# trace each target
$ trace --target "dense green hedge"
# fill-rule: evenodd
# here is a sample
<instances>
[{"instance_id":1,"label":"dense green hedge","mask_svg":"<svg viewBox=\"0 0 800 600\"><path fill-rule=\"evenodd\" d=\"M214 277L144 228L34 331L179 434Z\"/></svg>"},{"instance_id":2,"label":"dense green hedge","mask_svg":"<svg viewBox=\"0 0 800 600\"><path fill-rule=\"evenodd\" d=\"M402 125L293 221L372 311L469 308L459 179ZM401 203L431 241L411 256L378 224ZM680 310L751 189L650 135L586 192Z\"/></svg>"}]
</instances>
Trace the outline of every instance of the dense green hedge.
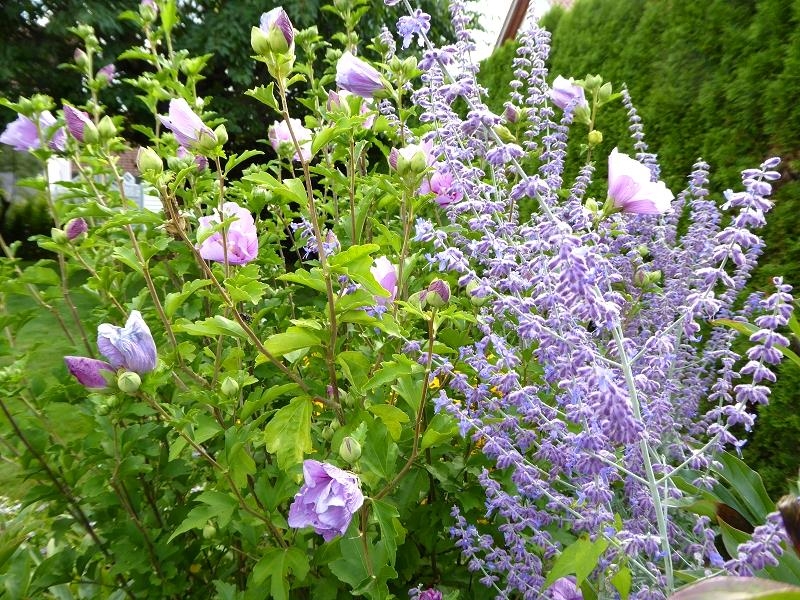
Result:
<instances>
[{"instance_id":1,"label":"dense green hedge","mask_svg":"<svg viewBox=\"0 0 800 600\"><path fill-rule=\"evenodd\" d=\"M739 183L741 169L755 166L770 155L783 156L782 179L775 192L776 205L765 234L768 249L750 287L770 291L770 278L781 273L800 292L800 101L800 0L712 0L701 3L678 0L578 0L571 10L554 9L541 22L552 34L550 73L579 78L596 72L617 86L625 82L643 120L649 148L660 156L665 181L675 191L683 189L692 165L699 156L712 165L711 187L718 193ZM796 479L800 458L800 397L796 394L800 373L795 365L784 365L769 408L764 410L752 440L745 449L745 458L762 473L773 495L788 490L788 479ZM482 83L491 91L490 106L502 111L516 46L509 42L481 66ZM603 112L597 127L604 133L604 151L618 145L622 151L633 150L622 105ZM598 177L603 175L605 165L598 165Z\"/></svg>"}]
</instances>

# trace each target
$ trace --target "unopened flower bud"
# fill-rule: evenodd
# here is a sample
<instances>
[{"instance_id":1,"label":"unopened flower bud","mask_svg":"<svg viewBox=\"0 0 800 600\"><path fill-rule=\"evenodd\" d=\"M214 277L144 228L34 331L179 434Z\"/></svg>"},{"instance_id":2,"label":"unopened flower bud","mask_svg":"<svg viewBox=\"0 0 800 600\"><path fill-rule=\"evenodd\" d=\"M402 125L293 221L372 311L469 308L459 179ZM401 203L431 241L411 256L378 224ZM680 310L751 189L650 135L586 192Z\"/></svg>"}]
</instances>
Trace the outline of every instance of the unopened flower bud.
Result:
<instances>
[{"instance_id":1,"label":"unopened flower bud","mask_svg":"<svg viewBox=\"0 0 800 600\"><path fill-rule=\"evenodd\" d=\"M139 7L139 13L143 20L147 22L154 22L158 14L158 7L154 0L141 0Z\"/></svg>"},{"instance_id":2,"label":"unopened flower bud","mask_svg":"<svg viewBox=\"0 0 800 600\"><path fill-rule=\"evenodd\" d=\"M331 439L335 433L333 428L329 426L325 426L322 431L321 434L323 439L327 441Z\"/></svg>"},{"instance_id":3,"label":"unopened flower bud","mask_svg":"<svg viewBox=\"0 0 800 600\"><path fill-rule=\"evenodd\" d=\"M163 163L161 158L154 149L147 147L140 147L137 156L136 163L140 173L153 172L157 174L163 172Z\"/></svg>"},{"instance_id":4,"label":"unopened flower bud","mask_svg":"<svg viewBox=\"0 0 800 600\"><path fill-rule=\"evenodd\" d=\"M510 103L505 104L504 116L506 121L513 124L518 122L520 115L519 108L514 105Z\"/></svg>"},{"instance_id":5,"label":"unopened flower bud","mask_svg":"<svg viewBox=\"0 0 800 600\"><path fill-rule=\"evenodd\" d=\"M117 379L117 386L122 391L129 394L135 393L141 385L141 379L138 373L130 371L125 371L119 375Z\"/></svg>"},{"instance_id":6,"label":"unopened flower bud","mask_svg":"<svg viewBox=\"0 0 800 600\"><path fill-rule=\"evenodd\" d=\"M600 87L603 81L601 75L587 75L584 81L584 85L586 90L592 91Z\"/></svg>"},{"instance_id":7,"label":"unopened flower bud","mask_svg":"<svg viewBox=\"0 0 800 600\"><path fill-rule=\"evenodd\" d=\"M425 301L427 305L436 308L440 308L446 305L450 299L450 289L449 285L446 281L439 279L434 279L428 287L425 294Z\"/></svg>"},{"instance_id":8,"label":"unopened flower bud","mask_svg":"<svg viewBox=\"0 0 800 600\"><path fill-rule=\"evenodd\" d=\"M216 527L209 521L203 528L202 533L204 539L211 539L216 535L217 531Z\"/></svg>"},{"instance_id":9,"label":"unopened flower bud","mask_svg":"<svg viewBox=\"0 0 800 600\"><path fill-rule=\"evenodd\" d=\"M88 56L84 50L77 48L74 52L73 58L75 63L82 68L86 67L89 61Z\"/></svg>"},{"instance_id":10,"label":"unopened flower bud","mask_svg":"<svg viewBox=\"0 0 800 600\"><path fill-rule=\"evenodd\" d=\"M51 228L51 237L53 241L57 244L63 244L67 243L68 239L67 235L64 230L57 228Z\"/></svg>"},{"instance_id":11,"label":"unopened flower bud","mask_svg":"<svg viewBox=\"0 0 800 600\"><path fill-rule=\"evenodd\" d=\"M637 253L643 258L647 258L650 254L649 248L644 244L640 244L636 249Z\"/></svg>"},{"instance_id":12,"label":"unopened flower bud","mask_svg":"<svg viewBox=\"0 0 800 600\"><path fill-rule=\"evenodd\" d=\"M599 88L598 95L598 100L601 102L607 102L612 94L612 85L610 82L606 82Z\"/></svg>"},{"instance_id":13,"label":"unopened flower bud","mask_svg":"<svg viewBox=\"0 0 800 600\"><path fill-rule=\"evenodd\" d=\"M585 207L590 213L595 214L599 211L600 207L598 203L595 198L589 197L584 204Z\"/></svg>"},{"instance_id":14,"label":"unopened flower bud","mask_svg":"<svg viewBox=\"0 0 800 600\"><path fill-rule=\"evenodd\" d=\"M108 140L116 136L117 130L114 124L112 119L108 116L104 116L100 121L97 127L98 135L101 140Z\"/></svg>"},{"instance_id":15,"label":"unopened flower bud","mask_svg":"<svg viewBox=\"0 0 800 600\"><path fill-rule=\"evenodd\" d=\"M224 145L228 140L228 135L225 126L221 124L214 130L214 134L216 138L219 145Z\"/></svg>"},{"instance_id":16,"label":"unopened flower bud","mask_svg":"<svg viewBox=\"0 0 800 600\"><path fill-rule=\"evenodd\" d=\"M597 130L591 130L588 135L588 142L590 146L595 146L600 144L603 140L603 133Z\"/></svg>"},{"instance_id":17,"label":"unopened flower bud","mask_svg":"<svg viewBox=\"0 0 800 600\"><path fill-rule=\"evenodd\" d=\"M226 377L222 382L220 388L221 393L228 397L232 397L238 394L239 390L239 385L234 379L230 377Z\"/></svg>"},{"instance_id":18,"label":"unopened flower bud","mask_svg":"<svg viewBox=\"0 0 800 600\"><path fill-rule=\"evenodd\" d=\"M355 439L350 436L348 436L343 439L339 449L339 454L342 459L348 463L352 464L360 458L362 451L360 444Z\"/></svg>"},{"instance_id":19,"label":"unopened flower bud","mask_svg":"<svg viewBox=\"0 0 800 600\"><path fill-rule=\"evenodd\" d=\"M88 231L88 225L83 218L78 217L69 221L65 227L65 233L68 240L72 241Z\"/></svg>"}]
</instances>

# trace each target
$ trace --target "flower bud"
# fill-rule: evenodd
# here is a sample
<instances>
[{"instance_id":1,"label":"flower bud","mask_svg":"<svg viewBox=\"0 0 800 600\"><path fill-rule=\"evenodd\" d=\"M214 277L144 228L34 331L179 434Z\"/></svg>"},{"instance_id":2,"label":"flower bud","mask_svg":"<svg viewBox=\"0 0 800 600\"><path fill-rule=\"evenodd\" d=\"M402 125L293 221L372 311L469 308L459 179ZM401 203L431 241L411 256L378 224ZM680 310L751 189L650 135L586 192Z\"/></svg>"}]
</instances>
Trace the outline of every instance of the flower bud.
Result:
<instances>
[{"instance_id":1,"label":"flower bud","mask_svg":"<svg viewBox=\"0 0 800 600\"><path fill-rule=\"evenodd\" d=\"M120 390L126 393L131 394L135 393L139 388L141 384L141 378L137 373L130 371L125 371L119 375L117 379L117 385Z\"/></svg>"},{"instance_id":2,"label":"flower bud","mask_svg":"<svg viewBox=\"0 0 800 600\"><path fill-rule=\"evenodd\" d=\"M612 84L609 82L605 82L599 89L598 94L598 98L599 102L607 102L612 94Z\"/></svg>"},{"instance_id":3,"label":"flower bud","mask_svg":"<svg viewBox=\"0 0 800 600\"><path fill-rule=\"evenodd\" d=\"M329 426L325 426L322 431L321 434L323 439L327 441L331 439L335 433L333 428Z\"/></svg>"},{"instance_id":4,"label":"flower bud","mask_svg":"<svg viewBox=\"0 0 800 600\"><path fill-rule=\"evenodd\" d=\"M603 133L597 130L591 130L588 135L588 142L590 146L595 146L603 142Z\"/></svg>"},{"instance_id":5,"label":"flower bud","mask_svg":"<svg viewBox=\"0 0 800 600\"><path fill-rule=\"evenodd\" d=\"M74 52L73 58L76 65L82 68L87 67L89 60L87 53L78 47Z\"/></svg>"},{"instance_id":6,"label":"flower bud","mask_svg":"<svg viewBox=\"0 0 800 600\"><path fill-rule=\"evenodd\" d=\"M78 217L69 221L65 227L65 233L68 240L72 241L88 231L88 225L83 218Z\"/></svg>"},{"instance_id":7,"label":"flower bud","mask_svg":"<svg viewBox=\"0 0 800 600\"><path fill-rule=\"evenodd\" d=\"M360 444L352 436L348 436L343 439L339 449L339 454L342 459L348 463L353 464L360 458L362 451Z\"/></svg>"},{"instance_id":8,"label":"flower bud","mask_svg":"<svg viewBox=\"0 0 800 600\"><path fill-rule=\"evenodd\" d=\"M281 7L277 7L261 15L259 30L260 35L251 31L251 44L257 53L266 56L274 53L281 54L294 54L294 28L285 10Z\"/></svg>"},{"instance_id":9,"label":"flower bud","mask_svg":"<svg viewBox=\"0 0 800 600\"><path fill-rule=\"evenodd\" d=\"M446 305L450 299L450 289L449 285L446 281L439 279L434 279L428 287L425 294L425 301L427 305L436 308L440 308Z\"/></svg>"},{"instance_id":10,"label":"flower bud","mask_svg":"<svg viewBox=\"0 0 800 600\"><path fill-rule=\"evenodd\" d=\"M204 539L209 539L213 538L216 534L217 530L214 525L210 521L203 527L202 534Z\"/></svg>"},{"instance_id":11,"label":"flower bud","mask_svg":"<svg viewBox=\"0 0 800 600\"><path fill-rule=\"evenodd\" d=\"M163 163L161 158L154 149L147 147L140 147L137 154L136 164L141 173L152 172L158 174L163 171Z\"/></svg>"},{"instance_id":12,"label":"flower bud","mask_svg":"<svg viewBox=\"0 0 800 600\"><path fill-rule=\"evenodd\" d=\"M599 88L602 84L603 81L601 75L587 75L584 81L585 89L592 91Z\"/></svg>"},{"instance_id":13,"label":"flower bud","mask_svg":"<svg viewBox=\"0 0 800 600\"><path fill-rule=\"evenodd\" d=\"M139 13L142 18L146 22L154 22L158 14L158 7L154 0L141 0L139 7Z\"/></svg>"},{"instance_id":14,"label":"flower bud","mask_svg":"<svg viewBox=\"0 0 800 600\"><path fill-rule=\"evenodd\" d=\"M230 377L226 377L222 382L220 388L221 393L228 397L232 397L238 394L239 390L239 385L234 379Z\"/></svg>"},{"instance_id":15,"label":"flower bud","mask_svg":"<svg viewBox=\"0 0 800 600\"><path fill-rule=\"evenodd\" d=\"M97 127L98 135L101 140L108 140L116 136L117 130L114 124L112 119L108 116L104 116L100 121Z\"/></svg>"},{"instance_id":16,"label":"flower bud","mask_svg":"<svg viewBox=\"0 0 800 600\"><path fill-rule=\"evenodd\" d=\"M486 296L478 296L477 291L480 287L477 281L471 280L466 287L466 291L470 298L470 302L475 306L479 307L484 305L489 298Z\"/></svg>"},{"instance_id":17,"label":"flower bud","mask_svg":"<svg viewBox=\"0 0 800 600\"><path fill-rule=\"evenodd\" d=\"M251 27L251 36L250 40L251 46L254 52L259 55L268 55L272 51L266 35L259 27Z\"/></svg>"},{"instance_id":18,"label":"flower bud","mask_svg":"<svg viewBox=\"0 0 800 600\"><path fill-rule=\"evenodd\" d=\"M66 234L64 230L57 228L51 228L51 237L54 242L59 245L67 243L68 239Z\"/></svg>"},{"instance_id":19,"label":"flower bud","mask_svg":"<svg viewBox=\"0 0 800 600\"><path fill-rule=\"evenodd\" d=\"M518 122L520 115L519 108L514 105L510 103L505 104L504 116L506 121L513 124Z\"/></svg>"},{"instance_id":20,"label":"flower bud","mask_svg":"<svg viewBox=\"0 0 800 600\"><path fill-rule=\"evenodd\" d=\"M214 135L219 145L224 145L228 140L228 135L225 126L221 123L214 131Z\"/></svg>"}]
</instances>

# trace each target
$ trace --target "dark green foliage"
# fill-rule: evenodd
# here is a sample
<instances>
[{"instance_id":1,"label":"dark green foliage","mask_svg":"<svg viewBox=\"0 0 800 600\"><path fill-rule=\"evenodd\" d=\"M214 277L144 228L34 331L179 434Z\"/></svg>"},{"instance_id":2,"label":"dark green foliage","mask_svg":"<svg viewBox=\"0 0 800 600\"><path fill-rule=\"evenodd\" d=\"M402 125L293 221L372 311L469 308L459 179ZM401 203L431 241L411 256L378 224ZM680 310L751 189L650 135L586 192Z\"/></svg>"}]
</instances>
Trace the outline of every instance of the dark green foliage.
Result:
<instances>
[{"instance_id":1,"label":"dark green foliage","mask_svg":"<svg viewBox=\"0 0 800 600\"><path fill-rule=\"evenodd\" d=\"M30 260L50 256L49 252L42 250L35 241L30 241L29 237L37 235L49 235L52 226L52 222L45 199L39 196L11 203L7 203L3 193L0 189L0 233L7 244L19 241L20 245L15 254L18 258Z\"/></svg>"},{"instance_id":2,"label":"dark green foliage","mask_svg":"<svg viewBox=\"0 0 800 600\"><path fill-rule=\"evenodd\" d=\"M674 192L683 188L694 161L700 156L711 165L711 187L719 199L723 190L739 186L741 169L756 166L768 156L782 156L782 180L775 186L775 206L763 235L768 246L749 288L770 293L772 276L781 275L796 287L800 286L800 226L797 209L800 197L800 109L795 96L800 78L800 0L713 0L702 4L677 0L578 0L570 11L554 10L541 20L552 34L550 74L581 78L590 73L599 73L617 89L625 82L641 116L650 150L660 157L663 178ZM785 364L768 408L763 408L751 442L744 455L762 473L770 492L777 496L786 490L786 481L797 475L800 419L795 418L800 402L796 395L798 374L796 366ZM494 110L501 110L508 90L514 46L508 43L482 65L482 82L492 93L489 103ZM622 104L603 108L597 127L605 135L600 156L617 146L630 153L632 147ZM598 178L603 176L605 164L598 164ZM567 165L567 171L574 174L577 165Z\"/></svg>"},{"instance_id":3,"label":"dark green foliage","mask_svg":"<svg viewBox=\"0 0 800 600\"><path fill-rule=\"evenodd\" d=\"M111 62L115 63L122 77L135 78L143 72L145 65L140 61L115 59L122 51L141 43L133 27L117 18L125 10L136 10L140 0L108 0L85 2L70 0L8 0L0 3L0 87L7 99L41 93L52 96L58 104L63 98L78 98L82 95L80 77L73 72L59 72L58 65L70 62L81 40L66 30L80 22L93 25L103 46L102 59L98 59L95 69ZM214 96L212 109L225 118L232 151L257 146L257 140L266 138L266 131L271 122L254 121L253 114L259 114L258 103L241 93L232 96L231 89L242 90L268 83L268 75L251 59L250 28L258 25L261 14L282 3L297 29L316 26L323 39L340 48L341 44L333 41L334 34L343 29L342 21L336 14L321 10L328 1L312 0L199 0L191 3L181 3L181 20L174 31L175 47L187 49L192 57L213 53L197 90L199 96ZM102 92L101 99L108 107L108 113L125 115L129 123L150 122L152 118L130 86L118 85ZM400 12L384 5L383 0L371 0L372 5L362 18L358 28L362 48L366 47L384 24L393 32ZM432 16L430 36L436 44L450 37L451 27L446 3L435 0L421 0L418 5ZM10 111L1 111L0 128L15 117ZM136 142L136 133L126 132ZM381 59L373 54L370 59Z\"/></svg>"}]
</instances>

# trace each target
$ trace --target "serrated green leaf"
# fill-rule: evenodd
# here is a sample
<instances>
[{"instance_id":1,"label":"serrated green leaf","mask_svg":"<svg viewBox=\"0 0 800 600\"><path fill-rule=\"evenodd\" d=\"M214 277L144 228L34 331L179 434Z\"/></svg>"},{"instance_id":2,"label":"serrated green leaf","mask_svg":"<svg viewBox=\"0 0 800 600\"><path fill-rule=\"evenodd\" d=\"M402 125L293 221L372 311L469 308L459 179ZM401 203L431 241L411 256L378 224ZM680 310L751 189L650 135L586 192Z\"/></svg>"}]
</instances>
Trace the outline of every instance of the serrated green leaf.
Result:
<instances>
[{"instance_id":1,"label":"serrated green leaf","mask_svg":"<svg viewBox=\"0 0 800 600\"><path fill-rule=\"evenodd\" d=\"M399 519L399 513L396 507L388 502L381 500L372 500L371 505L372 511L378 523L381 535L381 539L387 552L389 564L394 565L395 561L397 547L404 542L406 530L403 527Z\"/></svg>"},{"instance_id":2,"label":"serrated green leaf","mask_svg":"<svg viewBox=\"0 0 800 600\"><path fill-rule=\"evenodd\" d=\"M133 249L125 247L116 247L112 254L115 258L141 275L143 274L142 267Z\"/></svg>"},{"instance_id":3,"label":"serrated green leaf","mask_svg":"<svg viewBox=\"0 0 800 600\"><path fill-rule=\"evenodd\" d=\"M270 548L266 550L263 556L253 568L252 580L255 585L260 585L269 580L271 597L275 600L288 600L290 591L289 574L293 575L298 582L305 579L309 569L308 557L306 553L295 547L285 549L275 548Z\"/></svg>"},{"instance_id":4,"label":"serrated green leaf","mask_svg":"<svg viewBox=\"0 0 800 600\"><path fill-rule=\"evenodd\" d=\"M193 335L212 337L219 335L228 335L243 339L247 338L246 333L237 322L217 314L216 316L192 323L184 320L174 324L173 329L179 332L184 332Z\"/></svg>"},{"instance_id":5,"label":"serrated green leaf","mask_svg":"<svg viewBox=\"0 0 800 600\"><path fill-rule=\"evenodd\" d=\"M711 321L711 325L720 325L728 327L748 336L750 336L760 329L753 324L736 321L729 319L722 318ZM773 346L780 351L785 357L792 361L795 365L800 366L800 355L798 355L788 347L784 346L777 345Z\"/></svg>"},{"instance_id":6,"label":"serrated green leaf","mask_svg":"<svg viewBox=\"0 0 800 600\"><path fill-rule=\"evenodd\" d=\"M315 134L312 141L311 153L314 155L324 146L332 140L340 131L336 126L330 126L324 128Z\"/></svg>"},{"instance_id":7,"label":"serrated green leaf","mask_svg":"<svg viewBox=\"0 0 800 600\"><path fill-rule=\"evenodd\" d=\"M626 567L621 567L611 578L610 580L619 593L621 600L627 600L630 594L632 583L632 577L630 569Z\"/></svg>"},{"instance_id":8,"label":"serrated green leaf","mask_svg":"<svg viewBox=\"0 0 800 600\"><path fill-rule=\"evenodd\" d=\"M183 287L181 292L173 292L166 295L164 302L165 313L168 317L172 317L180 306L192 295L198 290L211 284L211 280L199 279L194 279L184 283Z\"/></svg>"},{"instance_id":9,"label":"serrated green leaf","mask_svg":"<svg viewBox=\"0 0 800 600\"><path fill-rule=\"evenodd\" d=\"M303 269L299 269L293 272L281 275L276 279L300 284L311 288L323 293L327 292L323 273L320 269L314 268L310 272Z\"/></svg>"},{"instance_id":10,"label":"serrated green leaf","mask_svg":"<svg viewBox=\"0 0 800 600\"><path fill-rule=\"evenodd\" d=\"M281 112L274 94L274 82L270 82L267 86L260 86L246 91L245 95L249 96L268 106L278 112Z\"/></svg>"},{"instance_id":11,"label":"serrated green leaf","mask_svg":"<svg viewBox=\"0 0 800 600\"><path fill-rule=\"evenodd\" d=\"M298 397L291 400L288 404L277 411L264 430L264 438L267 451L277 455L278 465L283 471L303 461L303 455L312 452L311 424L312 403L308 397Z\"/></svg>"},{"instance_id":12,"label":"serrated green leaf","mask_svg":"<svg viewBox=\"0 0 800 600\"><path fill-rule=\"evenodd\" d=\"M402 432L402 424L410 421L408 414L396 406L387 404L376 404L368 407L367 410L376 416L383 422L394 441L398 440Z\"/></svg>"}]
</instances>

